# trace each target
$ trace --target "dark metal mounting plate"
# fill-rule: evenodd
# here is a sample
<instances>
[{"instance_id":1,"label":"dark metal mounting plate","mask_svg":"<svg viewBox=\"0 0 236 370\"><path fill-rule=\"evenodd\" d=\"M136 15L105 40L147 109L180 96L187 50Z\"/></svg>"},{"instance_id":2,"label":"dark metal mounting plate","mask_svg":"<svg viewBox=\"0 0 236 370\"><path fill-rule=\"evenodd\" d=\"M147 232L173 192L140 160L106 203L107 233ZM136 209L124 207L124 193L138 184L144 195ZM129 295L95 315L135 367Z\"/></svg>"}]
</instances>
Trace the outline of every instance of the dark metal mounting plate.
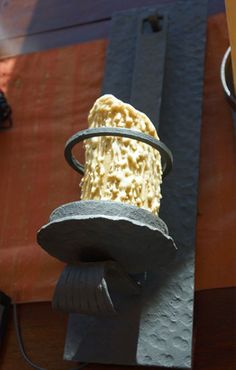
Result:
<instances>
[{"instance_id":1,"label":"dark metal mounting plate","mask_svg":"<svg viewBox=\"0 0 236 370\"><path fill-rule=\"evenodd\" d=\"M160 121L159 136L172 151L174 158L173 172L164 180L162 188L163 197L160 216L166 223L178 247L176 257L170 260L168 265L158 267L154 272L148 272L140 297L132 297L123 302L119 314L114 318L99 319L93 316L70 314L64 355L64 359L86 362L113 364L158 366L184 368L191 368L192 356L192 337L194 282L195 229L196 221L198 176L202 98L204 71L204 57L207 4L207 0L181 0L171 4L166 4L147 9L138 9L115 14L112 18L111 37L107 55L103 93L109 93L126 102L141 102L143 111L148 115L150 110L155 127ZM157 45L162 34L158 32L151 34L152 42L148 45L145 40L149 35L140 35L140 21L156 13L160 15L168 13L168 29L164 28L163 37L167 37L164 71L161 77L153 72L159 59L159 49ZM133 82L134 70L140 78L137 89ZM150 82L147 88L143 88L145 83L142 79L143 74ZM164 76L162 94L160 87ZM159 113L160 99L161 94L161 112ZM143 61L139 60L143 53ZM140 65L142 70L138 71Z\"/></svg>"}]
</instances>

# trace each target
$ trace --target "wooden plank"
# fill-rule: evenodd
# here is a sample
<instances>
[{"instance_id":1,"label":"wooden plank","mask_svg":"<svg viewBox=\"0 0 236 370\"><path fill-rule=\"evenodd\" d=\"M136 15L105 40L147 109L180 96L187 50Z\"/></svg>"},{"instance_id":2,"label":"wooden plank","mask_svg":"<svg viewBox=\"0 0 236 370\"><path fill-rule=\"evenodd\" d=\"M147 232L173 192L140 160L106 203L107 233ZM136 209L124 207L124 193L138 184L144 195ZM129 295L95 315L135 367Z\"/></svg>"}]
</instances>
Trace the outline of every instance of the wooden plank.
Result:
<instances>
[{"instance_id":1,"label":"wooden plank","mask_svg":"<svg viewBox=\"0 0 236 370\"><path fill-rule=\"evenodd\" d=\"M19 37L6 40L0 40L0 59L18 55L30 53L34 52L39 51L71 45L92 40L104 39L108 37L110 26L111 21L107 21L99 22L91 24L53 31L46 33L41 33L24 37Z\"/></svg>"},{"instance_id":2,"label":"wooden plank","mask_svg":"<svg viewBox=\"0 0 236 370\"><path fill-rule=\"evenodd\" d=\"M64 265L43 251L36 243L36 230L46 222L51 211L59 205L79 198L79 184L80 178L65 162L63 153L65 142L73 133L86 127L88 112L99 95L104 65L104 57L107 44L105 40L90 43L85 43L65 48L11 58L0 62L0 85L6 94L9 102L13 109L13 125L12 129L0 132L0 171L1 175L0 188L1 219L0 226L0 288L16 301L27 302L31 301L50 300L55 283ZM79 157L82 161L83 150L82 145L78 147L80 153Z\"/></svg>"},{"instance_id":3,"label":"wooden plank","mask_svg":"<svg viewBox=\"0 0 236 370\"><path fill-rule=\"evenodd\" d=\"M231 48L231 57L233 73L234 85L235 92L236 90L236 1L234 0L226 0L225 2L226 8L226 12L228 28L230 44Z\"/></svg>"},{"instance_id":4,"label":"wooden plank","mask_svg":"<svg viewBox=\"0 0 236 370\"><path fill-rule=\"evenodd\" d=\"M219 74L222 57L228 45L228 40L226 18L224 14L220 14L209 17L207 33L207 45L205 63L205 77L201 139L200 176L198 198L197 238L196 261L196 289L200 290L208 288L235 286L236 282L235 263L235 239L236 201L235 193L236 185L236 164L234 128L230 108L225 98L221 84Z\"/></svg>"},{"instance_id":5,"label":"wooden plank","mask_svg":"<svg viewBox=\"0 0 236 370\"><path fill-rule=\"evenodd\" d=\"M195 300L195 339L194 362L194 370L231 370L235 369L235 319L234 315L235 309L235 295L236 289L230 288L226 289L216 289L197 292ZM62 359L67 320L67 315L61 313L56 311L52 311L50 303L42 303L32 304L22 305L18 307L25 347L29 355L35 363L47 369L53 369L62 370L76 368L75 363L64 362ZM7 335L2 350L0 360L0 370L11 370L17 368L19 370L28 370L29 366L24 361L21 356L16 342L16 338L13 323L12 312L10 315ZM131 369L130 367L93 365L89 365L85 370L127 370ZM149 370L151 367L142 367L143 370ZM133 370L141 368L138 367L132 367ZM154 367L157 370L161 368Z\"/></svg>"},{"instance_id":6,"label":"wooden plank","mask_svg":"<svg viewBox=\"0 0 236 370\"><path fill-rule=\"evenodd\" d=\"M107 19L116 11L125 10L136 7L146 6L150 6L162 3L169 3L177 0L128 0L124 1L110 0L102 0L98 1L90 0L83 1L73 0L21 0L0 0L0 40L25 36L68 27L81 25L87 23L93 23L94 21ZM210 14L219 11L223 11L224 0L210 0L208 10Z\"/></svg>"},{"instance_id":7,"label":"wooden plank","mask_svg":"<svg viewBox=\"0 0 236 370\"><path fill-rule=\"evenodd\" d=\"M49 0L23 0L19 1L15 0L1 1L0 24L1 24L0 35L0 39L4 39L34 34L56 29L60 29L82 24L91 23L98 20L103 20L109 18L114 11L125 10L134 7L147 6L165 2L172 2L175 0L134 0L118 1L102 0L94 2L94 0L81 1L75 0L66 1L68 0Z\"/></svg>"},{"instance_id":8,"label":"wooden plank","mask_svg":"<svg viewBox=\"0 0 236 370\"><path fill-rule=\"evenodd\" d=\"M195 353L194 370L236 370L236 322L235 318L236 310L236 288L227 288L225 289L215 289L197 292L195 298L195 320L194 324L195 332Z\"/></svg>"}]
</instances>

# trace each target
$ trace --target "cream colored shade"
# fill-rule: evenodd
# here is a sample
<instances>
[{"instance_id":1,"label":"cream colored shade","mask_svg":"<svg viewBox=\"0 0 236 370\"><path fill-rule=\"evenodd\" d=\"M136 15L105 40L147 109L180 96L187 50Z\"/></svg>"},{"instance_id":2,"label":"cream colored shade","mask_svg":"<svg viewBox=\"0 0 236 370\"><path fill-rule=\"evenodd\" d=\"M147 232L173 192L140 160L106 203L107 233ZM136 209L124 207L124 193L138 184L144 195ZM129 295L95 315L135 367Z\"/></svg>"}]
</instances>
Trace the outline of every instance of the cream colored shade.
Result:
<instances>
[{"instance_id":1,"label":"cream colored shade","mask_svg":"<svg viewBox=\"0 0 236 370\"><path fill-rule=\"evenodd\" d=\"M159 152L147 144L131 139L130 138L106 137L95 137L85 141L85 173L80 185L81 187L81 200L109 200L122 202L134 205L145 209L157 215L160 207L162 174L161 158ZM147 116L130 105L125 103L111 95L104 95L97 99L88 116L88 123L90 128L105 127L115 127L126 128L143 132L158 139L158 136L154 126Z\"/></svg>"}]
</instances>

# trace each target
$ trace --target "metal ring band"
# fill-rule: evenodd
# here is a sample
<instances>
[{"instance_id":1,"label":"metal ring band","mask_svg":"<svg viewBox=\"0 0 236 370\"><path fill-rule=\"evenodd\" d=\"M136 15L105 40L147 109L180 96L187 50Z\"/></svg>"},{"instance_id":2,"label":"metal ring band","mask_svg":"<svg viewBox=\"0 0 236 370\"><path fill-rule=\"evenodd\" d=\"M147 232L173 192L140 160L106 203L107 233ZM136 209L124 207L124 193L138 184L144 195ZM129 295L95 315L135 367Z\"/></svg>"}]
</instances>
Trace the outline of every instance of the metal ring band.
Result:
<instances>
[{"instance_id":1,"label":"metal ring band","mask_svg":"<svg viewBox=\"0 0 236 370\"><path fill-rule=\"evenodd\" d=\"M233 90L233 78L230 72L232 72L231 51L231 47L229 47L226 51L223 58L221 65L220 76L221 74L221 81L224 91L225 94L233 110L236 111L236 98L235 93Z\"/></svg>"},{"instance_id":2,"label":"metal ring band","mask_svg":"<svg viewBox=\"0 0 236 370\"><path fill-rule=\"evenodd\" d=\"M141 132L129 129L119 128L101 127L99 128L93 128L84 130L78 132L74 135L66 142L64 154L66 160L71 167L75 170L81 174L84 174L84 166L77 160L73 157L72 152L73 147L78 143L85 140L93 137L110 136L121 137L133 139L140 141L149 145L160 152L162 162L163 172L163 176L165 176L169 173L172 168L173 161L173 157L171 152L165 144L149 135L145 134Z\"/></svg>"}]
</instances>

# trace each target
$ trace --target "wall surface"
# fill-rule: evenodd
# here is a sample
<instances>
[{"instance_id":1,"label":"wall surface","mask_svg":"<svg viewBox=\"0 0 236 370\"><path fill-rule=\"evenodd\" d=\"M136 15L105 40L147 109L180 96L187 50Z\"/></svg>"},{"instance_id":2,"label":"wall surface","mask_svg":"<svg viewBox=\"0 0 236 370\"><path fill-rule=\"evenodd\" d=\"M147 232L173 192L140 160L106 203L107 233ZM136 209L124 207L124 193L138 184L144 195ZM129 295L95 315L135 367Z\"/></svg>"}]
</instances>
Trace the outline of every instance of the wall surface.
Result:
<instances>
[{"instance_id":1,"label":"wall surface","mask_svg":"<svg viewBox=\"0 0 236 370\"><path fill-rule=\"evenodd\" d=\"M0 169L1 173L0 190L1 223L0 246L0 288L20 302L50 301L53 288L63 265L47 255L36 246L35 231L45 220L52 209L60 204L79 198L78 176L70 170L64 161L63 150L65 140L74 132L85 127L88 110L100 92L111 14L115 10L160 3L160 1L103 1L95 2L25 0L20 2L16 0L0 1L0 85L6 92L14 113L14 128L10 131L0 133ZM233 370L236 366L234 357L235 325L233 311L235 307L235 250L235 222L236 218L235 139L231 112L224 98L219 79L219 70L222 57L228 45L227 29L223 1L210 0L208 10L207 46L206 52L199 192L197 234L196 265L195 336L194 370ZM74 367L61 361L62 357L67 316L52 312L49 303L28 303L20 306L20 313L26 348L34 361L50 369L64 369ZM27 369L17 349L12 321L10 317L9 330L0 360L0 368L6 370L15 368ZM88 368L106 369L101 366L89 366Z\"/></svg>"}]
</instances>

